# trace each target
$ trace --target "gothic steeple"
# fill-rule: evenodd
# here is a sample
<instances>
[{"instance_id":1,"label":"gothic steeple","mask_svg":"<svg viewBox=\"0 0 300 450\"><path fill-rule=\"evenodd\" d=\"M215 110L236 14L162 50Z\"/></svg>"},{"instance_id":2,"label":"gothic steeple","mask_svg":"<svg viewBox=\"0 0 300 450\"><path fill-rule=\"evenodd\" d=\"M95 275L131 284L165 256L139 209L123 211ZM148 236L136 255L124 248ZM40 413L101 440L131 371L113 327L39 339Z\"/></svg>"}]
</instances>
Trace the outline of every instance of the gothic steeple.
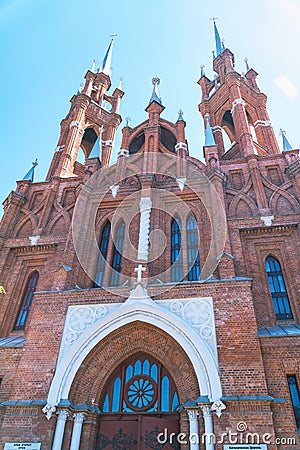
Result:
<instances>
[{"instance_id":1,"label":"gothic steeple","mask_svg":"<svg viewBox=\"0 0 300 450\"><path fill-rule=\"evenodd\" d=\"M213 62L213 69L217 74L215 79L211 80L202 73L199 81L202 91L202 100L199 107L204 119L207 112L210 116L210 125L213 137L217 145L219 158L221 160L225 154L224 133L226 133L231 143L231 149L226 152L226 159L245 157L256 154L264 155L272 153L279 153L279 149L266 107L266 95L260 91L256 83L257 73L246 64L247 72L244 76L235 69L234 55L228 48L224 48L216 25L215 18L213 18L214 28L214 35L216 46L216 56Z\"/></svg>"},{"instance_id":2,"label":"gothic steeple","mask_svg":"<svg viewBox=\"0 0 300 450\"><path fill-rule=\"evenodd\" d=\"M92 67L92 70L88 70L85 76L85 82L83 89L79 89L78 93L72 97L70 111L61 123L61 132L48 174L47 179L53 176L66 177L80 176L83 170L77 159L78 154L80 147L83 151L86 159L101 158L101 165L105 166L109 164L111 156L115 134L118 127L121 122L121 117L119 113L120 100L124 94L120 86L115 89L112 94L108 94L111 84L110 74L114 36L113 35L100 69L95 73L95 63ZM98 141L98 129L103 127L100 152L100 144Z\"/></svg>"},{"instance_id":3,"label":"gothic steeple","mask_svg":"<svg viewBox=\"0 0 300 450\"><path fill-rule=\"evenodd\" d=\"M111 70L112 54L114 38L117 35L112 35L112 38L106 53L104 57L103 61L99 70L99 73L102 73L101 72L109 76L110 76Z\"/></svg>"},{"instance_id":4,"label":"gothic steeple","mask_svg":"<svg viewBox=\"0 0 300 450\"><path fill-rule=\"evenodd\" d=\"M213 20L214 28L215 43L216 47L216 51L215 55L216 57L220 55L225 49L223 41L222 41L217 27L216 22L217 17L213 17L212 20Z\"/></svg>"}]
</instances>

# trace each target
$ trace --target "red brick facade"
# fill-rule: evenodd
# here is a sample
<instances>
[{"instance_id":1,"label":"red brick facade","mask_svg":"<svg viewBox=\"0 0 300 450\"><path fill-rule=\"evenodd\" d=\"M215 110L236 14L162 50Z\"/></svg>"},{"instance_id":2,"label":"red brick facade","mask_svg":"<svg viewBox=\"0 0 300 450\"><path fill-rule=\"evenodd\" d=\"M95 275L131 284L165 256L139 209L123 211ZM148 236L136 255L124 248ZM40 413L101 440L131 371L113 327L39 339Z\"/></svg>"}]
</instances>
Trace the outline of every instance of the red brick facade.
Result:
<instances>
[{"instance_id":1,"label":"red brick facade","mask_svg":"<svg viewBox=\"0 0 300 450\"><path fill-rule=\"evenodd\" d=\"M299 446L296 422L287 377L295 376L300 387L299 359L300 355L299 300L300 278L299 261L300 167L298 150L280 151L266 111L266 97L256 85L256 72L251 68L244 77L235 71L232 54L227 48L213 61L218 78L211 82L204 74L199 81L202 91L202 99L199 108L213 134L214 140L204 147L205 164L189 156L182 117L174 124L162 118L163 107L159 98L152 99L146 110L150 118L134 128L125 125L117 163L109 167L113 139L121 120L118 109L123 93L119 87L109 96L110 79L107 74L88 71L84 90L72 98L70 111L61 124L61 133L45 182L18 181L16 191L12 191L4 202L4 213L0 228L0 282L7 294L1 294L0 327L0 427L0 450L8 442L38 442L43 450L55 448L69 449L75 425L73 413L84 412L80 444L80 450L118 447L99 445L97 435L102 413L101 397L111 375L119 365L134 355L147 354L157 359L170 373L176 385L180 406L176 412L181 432L189 432L191 411L197 411L200 436L207 430L203 410L220 400L226 408L219 417L213 411L212 422L216 439L228 431L236 432L242 421L247 425L247 432L272 435L267 449L293 449ZM209 373L197 368L193 360L169 328L142 320L138 314L143 309L138 299L134 319L123 322L122 309L136 284L134 270L140 262L145 266L144 285L151 299L163 308L172 301L190 299L212 299L217 371L222 392L220 398L214 397L213 381L206 379L208 391L202 392L197 370ZM62 361L66 361L71 350L66 346L67 318L74 307L108 306L112 318L120 307L120 320L109 333L89 349L69 384L68 396L61 396L54 407L49 421L42 410L49 401ZM97 263L97 254L91 239L100 242L104 225L109 219L113 235L122 219L126 229L120 278L117 286L111 287L111 270L116 250L113 240L109 239L101 287L96 287L92 272ZM272 256L280 263L291 311L289 318L276 316L265 266L267 256ZM189 258L186 224L191 212L197 221L201 279L189 281ZM171 222L174 217L181 223L182 279L175 282L172 276ZM34 270L39 273L39 278L23 329L15 329L28 279ZM68 410L61 447L52 447L57 424L56 413ZM149 228L142 231L140 198L152 200ZM142 232L150 241L148 262L137 256ZM92 158L91 152L100 133L101 156ZM226 131L232 143L230 150L224 150L222 129ZM87 157L84 166L75 160L80 146ZM98 332L96 321L91 335L80 335L86 345ZM294 438L286 445L281 445L275 438ZM214 449L223 450L223 443L216 442ZM182 321L182 334L188 324ZM104 101L111 105L109 110L104 107ZM182 444L181 448L188 449L190 444Z\"/></svg>"}]
</instances>

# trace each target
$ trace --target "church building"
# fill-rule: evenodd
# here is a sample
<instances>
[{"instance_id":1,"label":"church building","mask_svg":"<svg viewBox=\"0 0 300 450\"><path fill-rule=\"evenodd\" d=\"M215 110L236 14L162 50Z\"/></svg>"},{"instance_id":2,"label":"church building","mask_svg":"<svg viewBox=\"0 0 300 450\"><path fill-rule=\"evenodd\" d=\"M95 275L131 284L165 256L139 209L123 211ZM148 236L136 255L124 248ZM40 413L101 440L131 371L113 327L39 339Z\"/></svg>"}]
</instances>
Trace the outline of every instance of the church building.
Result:
<instances>
[{"instance_id":1,"label":"church building","mask_svg":"<svg viewBox=\"0 0 300 450\"><path fill-rule=\"evenodd\" d=\"M257 84L257 72L246 63L246 73L239 73L235 67L234 54L225 47L214 22L215 48L213 60L214 80L209 80L202 67L199 82L199 124L202 114L205 137L202 160L192 157L185 134L186 123L181 109L175 124L165 118L158 77L153 77L149 103L145 97L147 120L135 126L126 118L116 163L112 164L111 158L116 132L122 121L119 110L123 95L122 84L111 90L112 38L100 68L93 67L85 74L85 84L72 98L69 112L61 122L59 139L45 181L34 182L37 160L4 201L4 212L0 225L0 450L169 450L173 449L194 450L289 450L300 448L300 315L299 302L300 280L299 222L300 214L300 171L299 150L291 146L284 130L279 146L268 115L266 97ZM77 160L81 149L85 157L84 164Z\"/></svg>"}]
</instances>

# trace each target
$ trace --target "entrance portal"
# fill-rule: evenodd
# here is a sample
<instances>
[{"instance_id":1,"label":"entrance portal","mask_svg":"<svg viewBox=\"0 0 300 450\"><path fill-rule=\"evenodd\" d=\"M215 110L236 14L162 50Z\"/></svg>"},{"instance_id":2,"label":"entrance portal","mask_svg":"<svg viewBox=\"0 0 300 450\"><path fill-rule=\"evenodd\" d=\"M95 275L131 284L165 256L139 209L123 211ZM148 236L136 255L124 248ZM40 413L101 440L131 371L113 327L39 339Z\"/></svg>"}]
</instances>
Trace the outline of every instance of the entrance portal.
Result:
<instances>
[{"instance_id":1,"label":"entrance portal","mask_svg":"<svg viewBox=\"0 0 300 450\"><path fill-rule=\"evenodd\" d=\"M95 450L144 450L148 449L161 450L180 449L176 439L179 432L179 417L176 411L179 401L175 383L164 366L152 357L145 355L138 355L119 366L112 376L105 389L100 402L102 412L99 421Z\"/></svg>"}]
</instances>

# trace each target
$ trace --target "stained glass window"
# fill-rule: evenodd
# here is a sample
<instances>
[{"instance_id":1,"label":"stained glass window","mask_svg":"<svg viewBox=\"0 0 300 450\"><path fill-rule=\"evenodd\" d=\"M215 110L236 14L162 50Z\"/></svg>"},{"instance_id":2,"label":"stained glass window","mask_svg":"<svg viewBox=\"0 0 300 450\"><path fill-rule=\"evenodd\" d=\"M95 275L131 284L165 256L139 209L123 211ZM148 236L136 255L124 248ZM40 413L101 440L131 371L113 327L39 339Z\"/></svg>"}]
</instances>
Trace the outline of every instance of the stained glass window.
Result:
<instances>
[{"instance_id":1,"label":"stained glass window","mask_svg":"<svg viewBox=\"0 0 300 450\"><path fill-rule=\"evenodd\" d=\"M181 281L183 277L182 257L181 244L181 225L179 219L174 218L171 223L171 281Z\"/></svg>"},{"instance_id":2,"label":"stained glass window","mask_svg":"<svg viewBox=\"0 0 300 450\"><path fill-rule=\"evenodd\" d=\"M281 267L279 261L275 258L273 256L269 256L266 260L265 264L269 285L270 290L273 302L275 313L277 319L289 319L293 318L288 297L284 280Z\"/></svg>"},{"instance_id":3,"label":"stained glass window","mask_svg":"<svg viewBox=\"0 0 300 450\"><path fill-rule=\"evenodd\" d=\"M117 226L114 238L113 252L112 259L112 268L110 280L110 285L115 286L119 285L120 279L120 274L122 266L122 254L124 245L125 233L125 225L124 221L120 221Z\"/></svg>"},{"instance_id":4,"label":"stained glass window","mask_svg":"<svg viewBox=\"0 0 300 450\"><path fill-rule=\"evenodd\" d=\"M22 299L21 305L17 319L14 328L16 330L24 330L28 316L31 308L34 292L38 283L39 275L37 271L34 271L28 279L27 283Z\"/></svg>"},{"instance_id":5,"label":"stained glass window","mask_svg":"<svg viewBox=\"0 0 300 450\"><path fill-rule=\"evenodd\" d=\"M110 237L111 225L109 221L107 221L104 226L102 231L100 240L99 245L100 254L97 263L95 278L95 282L94 286L102 286L103 278L106 265L109 241Z\"/></svg>"},{"instance_id":6,"label":"stained glass window","mask_svg":"<svg viewBox=\"0 0 300 450\"><path fill-rule=\"evenodd\" d=\"M132 359L121 365L112 377L107 387L104 392L102 403L102 413L121 412L170 412L175 411L179 404L178 396L175 385L167 370L160 363L150 356L145 355Z\"/></svg>"},{"instance_id":7,"label":"stained glass window","mask_svg":"<svg viewBox=\"0 0 300 450\"><path fill-rule=\"evenodd\" d=\"M200 280L200 261L199 257L198 236L198 229L196 219L192 213L188 218L186 227L187 243L187 248L188 268L189 272L188 273L188 280L191 281Z\"/></svg>"}]
</instances>

